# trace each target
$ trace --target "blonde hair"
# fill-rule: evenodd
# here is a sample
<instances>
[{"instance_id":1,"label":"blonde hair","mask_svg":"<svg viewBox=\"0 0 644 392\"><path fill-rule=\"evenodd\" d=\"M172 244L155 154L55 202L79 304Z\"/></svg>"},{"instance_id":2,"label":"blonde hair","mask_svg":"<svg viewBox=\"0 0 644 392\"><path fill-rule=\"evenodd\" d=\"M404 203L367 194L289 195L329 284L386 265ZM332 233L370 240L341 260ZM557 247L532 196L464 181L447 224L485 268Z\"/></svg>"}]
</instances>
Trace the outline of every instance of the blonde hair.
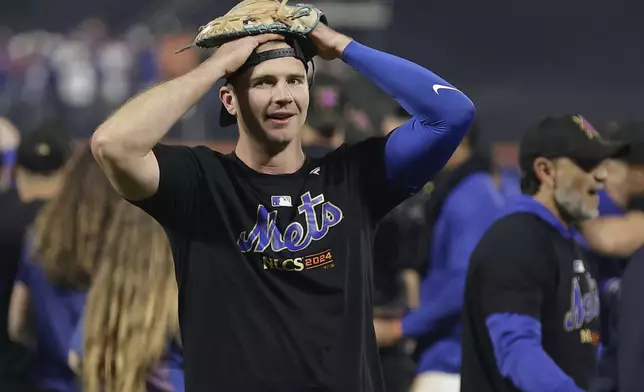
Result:
<instances>
[{"instance_id":1,"label":"blonde hair","mask_svg":"<svg viewBox=\"0 0 644 392\"><path fill-rule=\"evenodd\" d=\"M170 339L178 335L178 298L176 281L170 247L165 233L159 224L139 209L124 201L117 206L99 269L89 292L85 315L84 356L82 366L82 382L84 392L144 392L149 371L161 358Z\"/></svg>"},{"instance_id":2,"label":"blonde hair","mask_svg":"<svg viewBox=\"0 0 644 392\"><path fill-rule=\"evenodd\" d=\"M87 147L71 159L65 169L65 177L60 191L40 211L35 221L33 243L31 251L33 259L40 263L47 278L51 283L77 289L85 289L89 287L96 263L103 246L106 229L110 222L116 203L122 199L112 186L92 155L91 150Z\"/></svg>"}]
</instances>

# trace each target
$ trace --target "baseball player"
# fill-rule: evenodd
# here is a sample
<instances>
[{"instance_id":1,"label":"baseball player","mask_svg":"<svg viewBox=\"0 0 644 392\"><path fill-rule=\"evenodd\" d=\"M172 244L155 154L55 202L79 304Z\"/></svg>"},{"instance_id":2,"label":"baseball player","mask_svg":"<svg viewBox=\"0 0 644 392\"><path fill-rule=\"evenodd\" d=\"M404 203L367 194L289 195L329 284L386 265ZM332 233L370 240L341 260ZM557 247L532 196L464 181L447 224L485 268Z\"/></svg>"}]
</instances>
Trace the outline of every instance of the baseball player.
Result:
<instances>
[{"instance_id":1,"label":"baseball player","mask_svg":"<svg viewBox=\"0 0 644 392\"><path fill-rule=\"evenodd\" d=\"M461 392L507 391L544 392L580 392L587 389L595 371L597 346L599 342L599 295L596 267L575 239L576 232L573 228L578 222L598 217L599 192L607 175L603 160L625 153L623 146L606 143L582 116L547 117L523 138L520 145L520 165L523 172L522 195L509 205L503 216L488 229L472 254L467 278L463 319L462 369Z\"/></svg>"},{"instance_id":2,"label":"baseball player","mask_svg":"<svg viewBox=\"0 0 644 392\"><path fill-rule=\"evenodd\" d=\"M126 198L163 224L172 246L179 288L179 313L185 362L186 391L384 391L372 322L371 275L371 243L375 224L392 208L421 188L447 161L469 127L474 115L474 105L462 92L428 70L403 59L367 47L321 23L308 36L318 55L327 60L341 59L392 96L414 116L387 137L373 138L349 147L344 146L320 159L311 159L302 152L301 131L307 116L309 98L306 59L297 40L274 34L249 36L221 45L212 57L187 74L147 90L124 105L95 131L92 140L93 152L115 187ZM235 151L227 156L203 147L170 146L159 143L174 123L223 77L228 81L218 92L223 106L223 124L237 122L239 137Z\"/></svg>"}]
</instances>

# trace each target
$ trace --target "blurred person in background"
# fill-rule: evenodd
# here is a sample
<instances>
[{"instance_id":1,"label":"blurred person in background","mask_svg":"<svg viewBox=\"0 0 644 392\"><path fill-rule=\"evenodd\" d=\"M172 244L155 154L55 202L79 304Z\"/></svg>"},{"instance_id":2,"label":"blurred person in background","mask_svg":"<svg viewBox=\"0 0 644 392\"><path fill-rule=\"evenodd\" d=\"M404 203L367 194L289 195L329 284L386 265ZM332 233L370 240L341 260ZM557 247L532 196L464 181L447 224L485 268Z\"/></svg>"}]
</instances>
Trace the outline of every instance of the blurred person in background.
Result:
<instances>
[{"instance_id":1,"label":"blurred person in background","mask_svg":"<svg viewBox=\"0 0 644 392\"><path fill-rule=\"evenodd\" d=\"M25 348L10 341L7 331L7 319L12 283L15 275L22 246L22 236L24 229L19 225L12 224L8 221L16 208L20 203L17 192L12 187L11 172L15 158L15 150L19 141L19 132L7 118L0 118L0 250L3 255L0 269L1 273L0 294L0 390L10 392L27 390L27 381L26 364L28 357Z\"/></svg>"},{"instance_id":2,"label":"blurred person in background","mask_svg":"<svg viewBox=\"0 0 644 392\"><path fill-rule=\"evenodd\" d=\"M63 169L72 153L72 141L65 132L54 123L44 123L34 130L24 134L16 152L15 164L12 170L12 177L15 183L15 188L21 202L26 205L40 204L56 195L60 188L65 174Z\"/></svg>"},{"instance_id":3,"label":"blurred person in background","mask_svg":"<svg viewBox=\"0 0 644 392\"><path fill-rule=\"evenodd\" d=\"M106 229L114 212L114 205L121 199L98 166L89 149L85 148L81 154L72 159L60 192L44 206L37 216L33 229L28 235L11 297L8 325L9 335L13 341L25 344L33 350L33 361L29 367L30 379L37 391L49 391L66 392L78 391L74 375L67 363L69 343L80 316L99 255L103 249Z\"/></svg>"},{"instance_id":4,"label":"blurred person in background","mask_svg":"<svg viewBox=\"0 0 644 392\"><path fill-rule=\"evenodd\" d=\"M417 375L411 391L417 392L430 391L460 391L461 324L460 320L465 282L471 253L487 228L498 216L506 200L493 173L492 162L479 146L480 129L474 124L451 158L441 178L437 181L428 202L427 224L430 229L427 259L421 271L423 276L419 306L393 325L393 338L416 339Z\"/></svg>"},{"instance_id":5,"label":"blurred person in background","mask_svg":"<svg viewBox=\"0 0 644 392\"><path fill-rule=\"evenodd\" d=\"M0 318L2 334L2 341L0 351L0 379L14 378L13 374L24 374L26 353L23 347L9 341L7 328L10 298L24 247L25 234L43 205L58 193L63 179L63 168L69 157L71 148L65 134L57 134L57 129L49 125L45 125L24 135L14 154L14 163L11 168L12 185L0 199L0 251L3 256L0 265Z\"/></svg>"},{"instance_id":6,"label":"blurred person in background","mask_svg":"<svg viewBox=\"0 0 644 392\"><path fill-rule=\"evenodd\" d=\"M315 158L320 158L340 147L345 141L345 134L348 124L345 118L346 114L347 98L342 86L341 81L331 75L325 74L317 74L314 83L311 87L310 94L310 107L307 122L314 132L317 137L313 138L313 142L303 148L305 153L309 156Z\"/></svg>"},{"instance_id":7,"label":"blurred person in background","mask_svg":"<svg viewBox=\"0 0 644 392\"><path fill-rule=\"evenodd\" d=\"M602 262L620 261L623 271L618 278L610 278L604 285L602 311L608 311L607 329L610 335L599 361L596 377L590 387L590 392L623 391L641 391L644 384L642 373L644 353L644 320L641 303L643 293L642 284L644 273L642 266L642 249L644 245L644 211L632 209L621 215L606 216L598 219L585 221L579 225L585 242L595 253L604 256L598 260Z\"/></svg>"},{"instance_id":8,"label":"blurred person in background","mask_svg":"<svg viewBox=\"0 0 644 392\"><path fill-rule=\"evenodd\" d=\"M107 233L107 239L96 276L89 292L83 316L72 339L69 358L70 365L80 376L84 392L136 392L155 391L184 392L181 348L179 341L177 284L170 246L162 227L150 216L123 200L119 203Z\"/></svg>"},{"instance_id":9,"label":"blurred person in background","mask_svg":"<svg viewBox=\"0 0 644 392\"><path fill-rule=\"evenodd\" d=\"M602 323L600 360L598 366L598 374L591 387L591 392L609 392L618 390L618 379L617 348L620 337L618 333L618 303L621 278L632 253L619 257L611 257L618 249L611 249L609 242L614 235L626 239L632 234L628 231L644 231L644 227L628 229L628 227L613 234L608 234L596 231L603 230L603 226L586 224L581 226L585 234L595 241L595 247L601 246L607 250L601 254L595 253L599 267L599 285L602 302L601 319ZM599 208L600 216L624 217L633 207L633 202L639 197L644 196L644 122L631 122L620 125L610 133L610 138L627 145L630 149L627 155L614 159L610 159L606 162L608 173L604 189L599 194L600 199ZM581 237L580 242L585 245L585 240ZM597 239L601 239L602 243L597 244Z\"/></svg>"},{"instance_id":10,"label":"blurred person in background","mask_svg":"<svg viewBox=\"0 0 644 392\"><path fill-rule=\"evenodd\" d=\"M58 116L61 108L59 96L55 90L56 75L51 60L52 51L58 46L58 35L42 31L18 33L11 39L9 47L9 54L11 62L11 77L7 87L7 93L9 97L9 115L16 123L20 129L32 129L37 127L47 119Z\"/></svg>"},{"instance_id":11,"label":"blurred person in background","mask_svg":"<svg viewBox=\"0 0 644 392\"><path fill-rule=\"evenodd\" d=\"M629 122L619 126L612 133L612 138L629 146L628 154L618 159L613 159L606 161L609 174L605 185L605 189L600 195L599 209L601 216L612 218L593 222L586 222L581 225L583 237L580 241L591 245L600 264L600 292L602 296L602 350L598 366L597 377L590 388L591 392L610 392L642 388L644 378L632 370L643 364L639 359L644 353L644 347L637 343L642 341L644 322L637 305L642 298L641 281L642 277L641 268L629 260L644 242L644 224L638 211L637 202L644 194L644 122ZM620 309L625 309L624 322L620 322ZM620 374L619 358L625 358L621 362L625 370ZM624 283L621 279L625 279L627 295L621 293ZM627 385L619 384L622 378ZM624 271L630 271L627 278Z\"/></svg>"},{"instance_id":12,"label":"blurred person in background","mask_svg":"<svg viewBox=\"0 0 644 392\"><path fill-rule=\"evenodd\" d=\"M596 265L576 241L577 225L598 218L599 198L597 194L608 175L604 160L623 155L627 150L622 144L606 142L580 114L545 118L521 139L519 159L523 175L521 186L524 194L509 203L502 216L486 232L473 251L468 272L463 312L462 391L473 392L504 391L550 392L587 390L596 370L597 348L600 337L600 307Z\"/></svg>"}]
</instances>

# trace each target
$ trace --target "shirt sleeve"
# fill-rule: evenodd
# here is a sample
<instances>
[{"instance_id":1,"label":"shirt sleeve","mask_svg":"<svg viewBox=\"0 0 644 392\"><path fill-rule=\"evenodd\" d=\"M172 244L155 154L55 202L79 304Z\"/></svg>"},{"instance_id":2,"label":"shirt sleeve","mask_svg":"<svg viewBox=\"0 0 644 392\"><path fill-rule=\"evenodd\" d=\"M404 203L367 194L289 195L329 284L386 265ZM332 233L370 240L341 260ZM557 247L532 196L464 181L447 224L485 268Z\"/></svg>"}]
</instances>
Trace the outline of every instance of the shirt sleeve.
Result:
<instances>
[{"instance_id":1,"label":"shirt sleeve","mask_svg":"<svg viewBox=\"0 0 644 392\"><path fill-rule=\"evenodd\" d=\"M370 48L353 41L345 49L341 58L353 68L395 99L412 115L411 119L394 131L387 137L375 138L361 145L358 150L364 151L361 175L365 180L364 190L369 192L369 207L374 218L378 220L406 197L414 195L438 172L442 169L463 138L474 118L474 105L467 96L434 73L416 64L393 55Z\"/></svg>"},{"instance_id":2,"label":"shirt sleeve","mask_svg":"<svg viewBox=\"0 0 644 392\"><path fill-rule=\"evenodd\" d=\"M506 225L495 228L495 232L477 252L477 265L476 272L479 288L480 302L484 317L498 313L507 313L527 315L540 321L541 317L540 311L545 290L556 281L556 271L551 266L551 262L543 258L543 252L539 243L539 233L532 232L535 228L530 225L525 227Z\"/></svg>"},{"instance_id":3,"label":"shirt sleeve","mask_svg":"<svg viewBox=\"0 0 644 392\"><path fill-rule=\"evenodd\" d=\"M385 146L389 137L373 137L366 140L344 148L342 152L349 163L350 170L354 172L352 181L356 181L358 185L358 193L362 203L368 211L374 226L384 218L390 211L408 197L388 183L385 165Z\"/></svg>"},{"instance_id":4,"label":"shirt sleeve","mask_svg":"<svg viewBox=\"0 0 644 392\"><path fill-rule=\"evenodd\" d=\"M510 379L521 391L530 392L583 392L568 375L563 372L544 350L541 343L541 323L532 317L524 315L504 313L493 314L485 320L494 349L497 365L502 375Z\"/></svg>"},{"instance_id":5,"label":"shirt sleeve","mask_svg":"<svg viewBox=\"0 0 644 392\"><path fill-rule=\"evenodd\" d=\"M183 146L173 146L158 144L153 150L159 166L160 175L158 188L155 194L148 198L140 201L131 201L131 203L141 208L153 217L162 225L167 228L178 228L185 229L194 226L200 213L200 190L204 183L201 168L197 160L194 148Z\"/></svg>"}]
</instances>

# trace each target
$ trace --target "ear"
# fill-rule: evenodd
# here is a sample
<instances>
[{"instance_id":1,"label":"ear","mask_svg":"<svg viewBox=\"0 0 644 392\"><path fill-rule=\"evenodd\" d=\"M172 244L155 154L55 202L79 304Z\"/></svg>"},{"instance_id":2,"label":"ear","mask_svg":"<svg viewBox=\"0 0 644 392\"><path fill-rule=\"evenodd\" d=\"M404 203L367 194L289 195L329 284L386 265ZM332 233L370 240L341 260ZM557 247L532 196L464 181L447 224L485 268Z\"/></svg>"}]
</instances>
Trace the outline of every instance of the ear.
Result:
<instances>
[{"instance_id":1,"label":"ear","mask_svg":"<svg viewBox=\"0 0 644 392\"><path fill-rule=\"evenodd\" d=\"M555 175L554 164L552 161L542 157L536 158L533 163L533 169L536 176L540 180L541 184L545 185L553 189L555 185Z\"/></svg>"},{"instance_id":2,"label":"ear","mask_svg":"<svg viewBox=\"0 0 644 392\"><path fill-rule=\"evenodd\" d=\"M236 108L237 103L235 94L232 85L226 84L220 88L219 93L219 97L222 103L226 109L231 115L236 116L237 111Z\"/></svg>"}]
</instances>

